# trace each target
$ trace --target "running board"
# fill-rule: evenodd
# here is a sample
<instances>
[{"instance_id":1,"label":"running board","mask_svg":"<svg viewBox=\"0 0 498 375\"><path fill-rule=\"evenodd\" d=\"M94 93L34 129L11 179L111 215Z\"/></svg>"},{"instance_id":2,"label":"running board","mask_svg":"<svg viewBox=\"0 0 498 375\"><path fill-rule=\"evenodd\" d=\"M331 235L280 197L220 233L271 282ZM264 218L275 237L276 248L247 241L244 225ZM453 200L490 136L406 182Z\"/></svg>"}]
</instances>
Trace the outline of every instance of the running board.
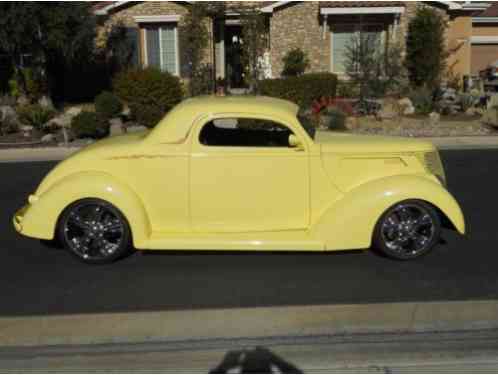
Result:
<instances>
[{"instance_id":1,"label":"running board","mask_svg":"<svg viewBox=\"0 0 498 375\"><path fill-rule=\"evenodd\" d=\"M144 250L181 250L232 251L325 251L325 245L323 242L310 238L307 232L274 232L272 233L243 233L191 234L175 234L153 233L151 237L142 244L136 244L136 248Z\"/></svg>"}]
</instances>

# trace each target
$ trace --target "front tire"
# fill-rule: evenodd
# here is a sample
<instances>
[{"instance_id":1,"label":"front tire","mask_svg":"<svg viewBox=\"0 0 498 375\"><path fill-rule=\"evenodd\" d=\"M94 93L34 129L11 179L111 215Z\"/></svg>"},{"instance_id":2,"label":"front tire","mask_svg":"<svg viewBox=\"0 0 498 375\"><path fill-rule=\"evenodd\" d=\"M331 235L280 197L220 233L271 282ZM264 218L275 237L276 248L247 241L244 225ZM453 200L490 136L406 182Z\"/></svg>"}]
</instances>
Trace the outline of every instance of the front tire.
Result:
<instances>
[{"instance_id":1,"label":"front tire","mask_svg":"<svg viewBox=\"0 0 498 375\"><path fill-rule=\"evenodd\" d=\"M384 213L377 223L373 237L373 247L388 257L398 260L411 260L425 255L431 251L440 240L441 232L441 223L439 215L432 206L422 201L414 200L410 200L396 204Z\"/></svg>"},{"instance_id":2,"label":"front tire","mask_svg":"<svg viewBox=\"0 0 498 375\"><path fill-rule=\"evenodd\" d=\"M111 263L127 255L131 247L131 233L128 222L122 213L115 207L111 204L99 199L83 199L73 204L66 208L60 218L57 229L57 236L60 242L67 250L81 261L88 264L106 264Z\"/></svg>"}]
</instances>

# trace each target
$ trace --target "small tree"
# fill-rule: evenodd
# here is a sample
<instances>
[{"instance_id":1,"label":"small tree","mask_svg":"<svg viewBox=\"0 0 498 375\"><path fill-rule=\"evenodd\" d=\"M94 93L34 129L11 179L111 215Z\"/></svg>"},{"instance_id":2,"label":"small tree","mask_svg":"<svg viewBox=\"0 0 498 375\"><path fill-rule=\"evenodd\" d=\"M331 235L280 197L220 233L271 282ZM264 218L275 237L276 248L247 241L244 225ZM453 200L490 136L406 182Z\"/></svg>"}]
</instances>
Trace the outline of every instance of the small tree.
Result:
<instances>
[{"instance_id":1,"label":"small tree","mask_svg":"<svg viewBox=\"0 0 498 375\"><path fill-rule=\"evenodd\" d=\"M402 50L400 44L394 44L385 46L381 41L378 35L361 32L353 36L349 44L346 49L344 65L346 73L354 86L358 87L359 93L360 104L365 104L369 98L376 98L381 97L388 93L395 93L400 90L406 76L402 61Z\"/></svg>"},{"instance_id":2,"label":"small tree","mask_svg":"<svg viewBox=\"0 0 498 375\"><path fill-rule=\"evenodd\" d=\"M266 31L267 27L265 15L255 8L248 8L242 11L241 15L242 35L243 42L242 49L243 61L248 71L248 80L250 91L257 92L258 80L260 79L262 67L260 61L267 47L267 35Z\"/></svg>"},{"instance_id":3,"label":"small tree","mask_svg":"<svg viewBox=\"0 0 498 375\"><path fill-rule=\"evenodd\" d=\"M290 51L285 55L283 59L284 67L282 73L283 76L297 76L302 75L309 66L309 60L304 52L300 48L295 48Z\"/></svg>"},{"instance_id":4,"label":"small tree","mask_svg":"<svg viewBox=\"0 0 498 375\"><path fill-rule=\"evenodd\" d=\"M416 87L420 87L425 86L431 89L435 89L439 84L442 76L446 68L446 62L448 55L445 45L445 38L446 24L442 17L434 10L429 8L420 8L409 24L406 45L406 67L408 71L410 82Z\"/></svg>"},{"instance_id":5,"label":"small tree","mask_svg":"<svg viewBox=\"0 0 498 375\"><path fill-rule=\"evenodd\" d=\"M182 45L183 55L186 61L188 67L189 85L189 92L191 96L196 96L212 92L214 85L214 79L212 69L203 62L204 53L208 45L209 39L209 34L207 28L208 4L201 2L194 2L189 6L189 10L184 19L183 25L181 27L180 35L182 35Z\"/></svg>"}]
</instances>

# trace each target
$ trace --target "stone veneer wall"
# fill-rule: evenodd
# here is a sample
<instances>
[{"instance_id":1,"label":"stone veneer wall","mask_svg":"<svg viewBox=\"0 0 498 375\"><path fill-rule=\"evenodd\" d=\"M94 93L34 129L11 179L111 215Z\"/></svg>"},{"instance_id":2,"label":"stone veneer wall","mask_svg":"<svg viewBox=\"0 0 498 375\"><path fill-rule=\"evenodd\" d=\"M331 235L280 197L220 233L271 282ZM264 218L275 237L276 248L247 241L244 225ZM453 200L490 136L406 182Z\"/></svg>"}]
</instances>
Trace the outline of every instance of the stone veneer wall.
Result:
<instances>
[{"instance_id":1,"label":"stone veneer wall","mask_svg":"<svg viewBox=\"0 0 498 375\"><path fill-rule=\"evenodd\" d=\"M323 32L320 19L318 2L297 2L297 3L284 6L275 9L270 19L270 53L273 77L278 77L283 69L283 65L282 60L288 51L294 48L300 48L306 53L310 61L309 72L315 72L330 71L330 65L329 60L330 52L329 33L323 39Z\"/></svg>"},{"instance_id":2,"label":"stone veneer wall","mask_svg":"<svg viewBox=\"0 0 498 375\"><path fill-rule=\"evenodd\" d=\"M182 71L182 67L185 67L185 56L182 56L182 42L181 27L183 23L183 18L188 12L187 4L181 4L180 2L164 1L146 1L128 4L111 11L99 28L97 34L97 45L101 47L105 47L106 36L113 26L120 24L126 27L136 28L140 29L140 25L135 22L134 17L138 16L161 15L180 15L181 17L178 23L179 53L180 53L180 71L182 76L186 75ZM213 64L213 36L212 23L209 19L206 23L209 35L209 42L204 54L204 62ZM143 48L144 38L143 29L140 33L141 49L140 53L142 62L144 61Z\"/></svg>"}]
</instances>

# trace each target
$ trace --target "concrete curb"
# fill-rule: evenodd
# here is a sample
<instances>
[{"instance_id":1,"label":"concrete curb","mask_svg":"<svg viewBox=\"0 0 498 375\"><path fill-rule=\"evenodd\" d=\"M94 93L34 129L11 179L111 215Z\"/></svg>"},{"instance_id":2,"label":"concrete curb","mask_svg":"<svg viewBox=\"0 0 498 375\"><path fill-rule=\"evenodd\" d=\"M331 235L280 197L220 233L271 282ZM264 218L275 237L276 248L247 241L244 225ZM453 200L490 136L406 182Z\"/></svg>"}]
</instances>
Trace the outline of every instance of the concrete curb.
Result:
<instances>
[{"instance_id":1,"label":"concrete curb","mask_svg":"<svg viewBox=\"0 0 498 375\"><path fill-rule=\"evenodd\" d=\"M63 345L75 345L190 341L196 340L292 337L378 333L411 333L464 331L498 329L498 301L471 301L467 302L396 303L380 304L282 307L151 312L27 317L0 317L0 346L9 347Z\"/></svg>"},{"instance_id":2,"label":"concrete curb","mask_svg":"<svg viewBox=\"0 0 498 375\"><path fill-rule=\"evenodd\" d=\"M81 149L78 147L49 147L45 148L26 148L0 149L0 162L25 162L48 161L58 161L66 158Z\"/></svg>"}]
</instances>

